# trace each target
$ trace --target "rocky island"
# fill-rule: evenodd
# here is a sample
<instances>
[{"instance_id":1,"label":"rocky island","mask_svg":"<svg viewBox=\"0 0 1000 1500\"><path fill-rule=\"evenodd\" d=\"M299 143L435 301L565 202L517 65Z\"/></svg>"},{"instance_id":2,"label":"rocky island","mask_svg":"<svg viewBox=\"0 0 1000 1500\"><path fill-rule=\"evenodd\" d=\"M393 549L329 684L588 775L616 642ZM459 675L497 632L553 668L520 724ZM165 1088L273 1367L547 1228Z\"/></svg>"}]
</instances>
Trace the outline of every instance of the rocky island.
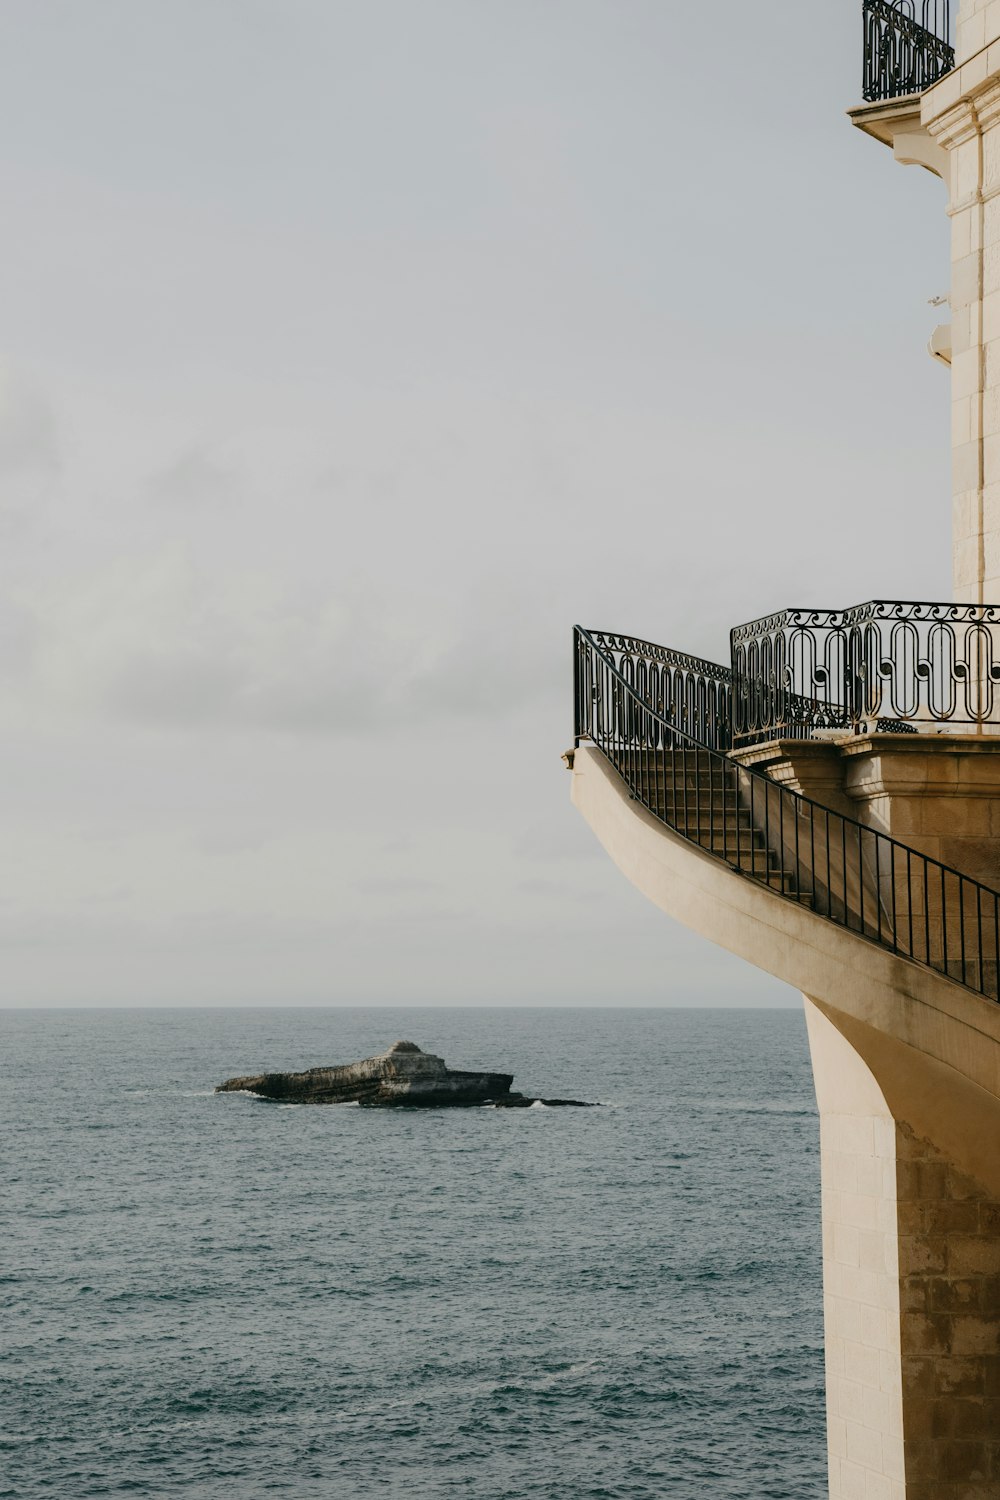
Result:
<instances>
[{"instance_id":1,"label":"rocky island","mask_svg":"<svg viewBox=\"0 0 1000 1500\"><path fill-rule=\"evenodd\" d=\"M317 1067L299 1073L269 1073L232 1078L219 1085L215 1092L247 1092L264 1099L293 1103L342 1104L353 1103L370 1107L427 1107L489 1105L505 1108L528 1107L532 1105L589 1107L583 1101L559 1099L538 1099L510 1091L514 1075L451 1070L440 1057L424 1052L413 1042L398 1041L386 1052L358 1062L339 1066Z\"/></svg>"}]
</instances>

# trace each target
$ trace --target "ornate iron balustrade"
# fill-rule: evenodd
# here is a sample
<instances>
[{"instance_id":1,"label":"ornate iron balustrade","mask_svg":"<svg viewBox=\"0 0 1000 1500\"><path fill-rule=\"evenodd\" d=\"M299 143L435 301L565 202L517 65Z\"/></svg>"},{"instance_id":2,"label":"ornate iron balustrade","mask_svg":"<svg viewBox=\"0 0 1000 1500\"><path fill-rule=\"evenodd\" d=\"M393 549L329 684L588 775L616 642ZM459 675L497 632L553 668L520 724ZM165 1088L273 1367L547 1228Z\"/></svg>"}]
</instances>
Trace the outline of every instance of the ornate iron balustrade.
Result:
<instances>
[{"instance_id":1,"label":"ornate iron balustrade","mask_svg":"<svg viewBox=\"0 0 1000 1500\"><path fill-rule=\"evenodd\" d=\"M882 834L771 781L766 774L733 761L716 745L697 738L686 726L687 702L711 700L726 669L624 637L574 628L574 743L593 742L623 779L632 798L675 833L734 870L882 948L936 970L992 1000L1000 999L1000 893ZM660 708L643 698L621 669L622 662L653 661L681 670L684 691Z\"/></svg>"},{"instance_id":2,"label":"ornate iron balustrade","mask_svg":"<svg viewBox=\"0 0 1000 1500\"><path fill-rule=\"evenodd\" d=\"M728 668L633 637L593 630L590 636L640 701L667 722L675 724L698 740L717 749L726 750L731 746L732 702L731 672Z\"/></svg>"},{"instance_id":3,"label":"ornate iron balustrade","mask_svg":"<svg viewBox=\"0 0 1000 1500\"><path fill-rule=\"evenodd\" d=\"M733 686L733 744L768 738L805 738L819 728L839 727L847 731L914 728L946 723L975 726L1000 722L1000 606L889 601L872 601L846 610L788 609L738 627L730 633Z\"/></svg>"},{"instance_id":4,"label":"ornate iron balustrade","mask_svg":"<svg viewBox=\"0 0 1000 1500\"><path fill-rule=\"evenodd\" d=\"M950 33L950 0L863 0L864 48L863 98L871 103L921 93L955 67L955 52L948 40Z\"/></svg>"}]
</instances>

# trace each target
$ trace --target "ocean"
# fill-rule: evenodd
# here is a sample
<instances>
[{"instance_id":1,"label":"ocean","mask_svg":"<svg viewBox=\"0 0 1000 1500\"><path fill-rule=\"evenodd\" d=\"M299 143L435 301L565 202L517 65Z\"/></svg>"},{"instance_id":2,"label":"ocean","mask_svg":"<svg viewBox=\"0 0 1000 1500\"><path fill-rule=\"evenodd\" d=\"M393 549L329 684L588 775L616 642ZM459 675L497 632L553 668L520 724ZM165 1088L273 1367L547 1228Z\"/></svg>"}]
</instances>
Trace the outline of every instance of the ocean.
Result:
<instances>
[{"instance_id":1,"label":"ocean","mask_svg":"<svg viewBox=\"0 0 1000 1500\"><path fill-rule=\"evenodd\" d=\"M411 1497L415 1500L821 1500L826 1492L822 1354L818 1127L803 1018L798 1011L585 1009L284 1009L1 1011L0 1496L5 1500L123 1496L232 1500ZM411 1040L455 1066L513 1072L520 1091L601 1101L601 1109L387 1111L273 1104L211 1091L229 1075L357 1060L400 1039Z\"/></svg>"}]
</instances>

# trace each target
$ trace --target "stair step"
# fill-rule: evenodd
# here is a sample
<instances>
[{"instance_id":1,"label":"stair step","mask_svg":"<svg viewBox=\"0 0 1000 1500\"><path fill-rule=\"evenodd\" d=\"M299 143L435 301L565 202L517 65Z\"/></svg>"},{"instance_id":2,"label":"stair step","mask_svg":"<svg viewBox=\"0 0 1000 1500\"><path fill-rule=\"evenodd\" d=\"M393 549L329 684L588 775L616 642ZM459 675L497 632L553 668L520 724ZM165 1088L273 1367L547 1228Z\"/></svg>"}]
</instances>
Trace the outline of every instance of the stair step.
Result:
<instances>
[{"instance_id":1,"label":"stair step","mask_svg":"<svg viewBox=\"0 0 1000 1500\"><path fill-rule=\"evenodd\" d=\"M720 817L733 817L748 821L750 817L749 810L743 808L731 799L726 800L693 794L688 797L650 794L636 798L649 806L666 807L673 809L683 810L685 806L691 809L700 808L708 811L712 810Z\"/></svg>"},{"instance_id":2,"label":"stair step","mask_svg":"<svg viewBox=\"0 0 1000 1500\"><path fill-rule=\"evenodd\" d=\"M734 836L751 832L760 833L747 819L724 815L718 809L689 807L685 810L683 806L676 808L661 805L650 808L657 816L674 826L704 833L724 833Z\"/></svg>"},{"instance_id":3,"label":"stair step","mask_svg":"<svg viewBox=\"0 0 1000 1500\"><path fill-rule=\"evenodd\" d=\"M728 864L733 869L806 906L814 905L814 892L799 890L795 873L781 870L778 858L765 844L762 830L751 819L751 810L740 803L735 772L713 760L700 769L692 754L685 766L681 755L657 768L656 764L634 767L635 799L704 850Z\"/></svg>"},{"instance_id":4,"label":"stair step","mask_svg":"<svg viewBox=\"0 0 1000 1500\"><path fill-rule=\"evenodd\" d=\"M683 814L686 806L693 817L696 810L706 816L711 813L721 821L725 817L734 817L742 823L750 823L750 812L744 807L738 807L732 802L715 802L706 796L693 796L673 798L673 796L651 796L646 803L649 807L667 807L670 811Z\"/></svg>"},{"instance_id":5,"label":"stair step","mask_svg":"<svg viewBox=\"0 0 1000 1500\"><path fill-rule=\"evenodd\" d=\"M742 831L738 834L724 833L720 830L707 830L703 828L699 831L689 830L696 842L713 853L739 853L764 852L763 838L756 830Z\"/></svg>"},{"instance_id":6,"label":"stair step","mask_svg":"<svg viewBox=\"0 0 1000 1500\"><path fill-rule=\"evenodd\" d=\"M724 832L728 835L760 834L760 830L754 827L747 819L729 814L723 814L719 809L698 809L688 808L686 818L684 808L667 808L662 807L650 809L659 815L676 824L708 834L716 833L720 835Z\"/></svg>"},{"instance_id":7,"label":"stair step","mask_svg":"<svg viewBox=\"0 0 1000 1500\"><path fill-rule=\"evenodd\" d=\"M724 836L733 845L738 840L752 838L763 847L764 841L761 832L747 822L730 819L719 816L712 817L704 810L700 816L690 809L686 817L683 810L662 809L651 809L657 817L676 830L692 837L721 840Z\"/></svg>"},{"instance_id":8,"label":"stair step","mask_svg":"<svg viewBox=\"0 0 1000 1500\"><path fill-rule=\"evenodd\" d=\"M768 871L760 869L751 869L745 862L741 863L729 860L731 867L752 878L771 889L801 900L812 900L812 892L804 892L798 889L796 877L789 873L782 875L775 869Z\"/></svg>"},{"instance_id":9,"label":"stair step","mask_svg":"<svg viewBox=\"0 0 1000 1500\"><path fill-rule=\"evenodd\" d=\"M737 865L746 871L766 878L767 874L773 874L777 881L781 867L773 852L761 844L747 850L739 849L730 846L728 862ZM783 878L790 879L795 878L787 866ZM710 852L721 854L721 847Z\"/></svg>"},{"instance_id":10,"label":"stair step","mask_svg":"<svg viewBox=\"0 0 1000 1500\"><path fill-rule=\"evenodd\" d=\"M732 775L716 775L710 778L706 775L669 775L665 778L661 775L635 775L631 778L640 790L655 790L662 793L664 788L692 792L734 792L737 778Z\"/></svg>"}]
</instances>

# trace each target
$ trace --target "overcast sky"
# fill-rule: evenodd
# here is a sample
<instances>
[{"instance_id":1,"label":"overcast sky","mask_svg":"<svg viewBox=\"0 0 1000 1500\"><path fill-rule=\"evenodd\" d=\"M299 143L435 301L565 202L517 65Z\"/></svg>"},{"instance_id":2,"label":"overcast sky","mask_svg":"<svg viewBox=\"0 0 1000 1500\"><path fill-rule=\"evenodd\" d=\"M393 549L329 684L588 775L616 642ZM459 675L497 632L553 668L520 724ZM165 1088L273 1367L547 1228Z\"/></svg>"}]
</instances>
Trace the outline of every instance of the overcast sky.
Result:
<instances>
[{"instance_id":1,"label":"overcast sky","mask_svg":"<svg viewBox=\"0 0 1000 1500\"><path fill-rule=\"evenodd\" d=\"M87 0L7 0L0 53L0 161L4 209L0 387L0 964L0 1004L410 1003L784 1004L797 996L669 922L622 879L572 808L560 754L571 740L570 626L579 620L725 660L729 625L788 604L846 605L872 597L949 598L948 377L923 352L948 275L943 185L852 129L843 112L860 101L860 0L714 0Z\"/></svg>"}]
</instances>

